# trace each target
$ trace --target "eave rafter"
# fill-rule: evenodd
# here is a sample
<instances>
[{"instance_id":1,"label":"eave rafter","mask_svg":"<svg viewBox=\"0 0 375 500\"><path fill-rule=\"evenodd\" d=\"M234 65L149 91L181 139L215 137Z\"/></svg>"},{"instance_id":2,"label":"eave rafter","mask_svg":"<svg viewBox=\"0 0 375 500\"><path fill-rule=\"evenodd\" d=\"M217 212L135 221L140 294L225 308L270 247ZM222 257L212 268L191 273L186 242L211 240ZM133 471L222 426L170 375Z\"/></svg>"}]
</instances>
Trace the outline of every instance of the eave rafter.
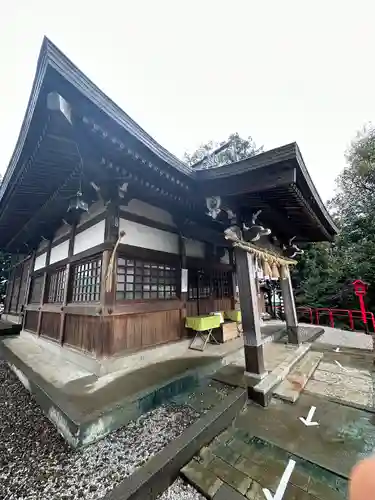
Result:
<instances>
[{"instance_id":1,"label":"eave rafter","mask_svg":"<svg viewBox=\"0 0 375 500\"><path fill-rule=\"evenodd\" d=\"M100 151L100 164L106 168L115 172L117 176L123 177L129 180L130 184L146 191L150 196L168 204L178 210L182 210L201 215L205 208L205 201L204 197L197 197L196 191L192 197L192 184L191 180L187 178L182 180L178 177L182 177L177 171L175 175L172 175L151 161L146 160L140 153L129 148L123 141L112 135L106 130L87 117L83 117L81 121L85 128L87 134L100 139L100 143L98 140L92 141L93 146L97 148L97 155ZM206 222L211 223L208 217ZM101 142L102 146L98 146ZM143 169L147 166L147 170Z\"/></svg>"},{"instance_id":2,"label":"eave rafter","mask_svg":"<svg viewBox=\"0 0 375 500\"><path fill-rule=\"evenodd\" d=\"M160 177L163 181L168 183L181 193L189 193L192 186L191 180L186 176L182 177L182 175L177 172L173 174L167 171L168 169L161 168L154 162L147 159L138 151L134 151L129 147L120 139L112 134L87 116L83 116L82 121L92 133L98 136L103 140L111 144L111 147L137 162L141 166L146 166L151 173Z\"/></svg>"}]
</instances>

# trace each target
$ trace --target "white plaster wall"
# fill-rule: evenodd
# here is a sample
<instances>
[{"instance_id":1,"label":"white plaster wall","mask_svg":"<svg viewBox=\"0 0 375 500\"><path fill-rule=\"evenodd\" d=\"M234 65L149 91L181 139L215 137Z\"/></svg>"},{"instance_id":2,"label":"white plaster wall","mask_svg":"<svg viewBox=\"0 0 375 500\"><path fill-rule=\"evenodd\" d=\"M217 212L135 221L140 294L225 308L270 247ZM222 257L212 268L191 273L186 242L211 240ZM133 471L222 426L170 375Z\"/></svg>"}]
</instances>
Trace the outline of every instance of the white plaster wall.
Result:
<instances>
[{"instance_id":1,"label":"white plaster wall","mask_svg":"<svg viewBox=\"0 0 375 500\"><path fill-rule=\"evenodd\" d=\"M196 240L188 239L185 242L186 255L189 257L201 258L205 258L205 243Z\"/></svg>"},{"instance_id":2,"label":"white plaster wall","mask_svg":"<svg viewBox=\"0 0 375 500\"><path fill-rule=\"evenodd\" d=\"M128 206L121 206L120 208L126 212L141 216L157 222L158 222L174 227L176 226L170 213L164 210L137 199L134 199L130 201Z\"/></svg>"},{"instance_id":3,"label":"white plaster wall","mask_svg":"<svg viewBox=\"0 0 375 500\"><path fill-rule=\"evenodd\" d=\"M154 228L148 226L123 219L120 219L120 230L124 230L126 234L122 239L122 243L139 247L160 251L176 254L180 253L179 252L178 235L176 234Z\"/></svg>"},{"instance_id":4,"label":"white plaster wall","mask_svg":"<svg viewBox=\"0 0 375 500\"><path fill-rule=\"evenodd\" d=\"M81 215L79 222L76 227L79 227L84 223L90 220L94 217L105 211L104 203L100 200L90 206L88 212Z\"/></svg>"},{"instance_id":5,"label":"white plaster wall","mask_svg":"<svg viewBox=\"0 0 375 500\"><path fill-rule=\"evenodd\" d=\"M49 244L49 241L43 240L42 240L39 245L37 250L38 252L42 251L42 250L47 248Z\"/></svg>"},{"instance_id":6,"label":"white plaster wall","mask_svg":"<svg viewBox=\"0 0 375 500\"><path fill-rule=\"evenodd\" d=\"M68 257L69 245L69 240L67 240L51 248L50 260L50 264L52 264Z\"/></svg>"},{"instance_id":7,"label":"white plaster wall","mask_svg":"<svg viewBox=\"0 0 375 500\"><path fill-rule=\"evenodd\" d=\"M79 233L75 237L74 242L73 255L77 254L104 242L105 232L105 220L103 220L94 225L87 229Z\"/></svg>"},{"instance_id":8,"label":"white plaster wall","mask_svg":"<svg viewBox=\"0 0 375 500\"><path fill-rule=\"evenodd\" d=\"M46 266L46 262L47 252L44 252L44 253L36 257L34 265L34 271L35 271L42 268Z\"/></svg>"},{"instance_id":9,"label":"white plaster wall","mask_svg":"<svg viewBox=\"0 0 375 500\"><path fill-rule=\"evenodd\" d=\"M69 234L71 230L71 226L67 225L68 224L63 224L56 232L52 241L54 241L59 238L61 237Z\"/></svg>"},{"instance_id":10,"label":"white plaster wall","mask_svg":"<svg viewBox=\"0 0 375 500\"><path fill-rule=\"evenodd\" d=\"M230 260L229 253L228 249L225 249L225 253L223 257L221 257L220 262L224 264L230 264Z\"/></svg>"}]
</instances>

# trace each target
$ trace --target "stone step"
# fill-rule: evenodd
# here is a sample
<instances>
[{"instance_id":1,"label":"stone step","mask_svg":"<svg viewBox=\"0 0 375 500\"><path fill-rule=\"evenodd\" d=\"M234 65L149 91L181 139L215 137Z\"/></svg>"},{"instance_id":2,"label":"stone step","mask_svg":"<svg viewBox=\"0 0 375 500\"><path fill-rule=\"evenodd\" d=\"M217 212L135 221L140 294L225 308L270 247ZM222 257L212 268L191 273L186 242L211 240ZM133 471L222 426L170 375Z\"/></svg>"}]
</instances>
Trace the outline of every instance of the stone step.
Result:
<instances>
[{"instance_id":1,"label":"stone step","mask_svg":"<svg viewBox=\"0 0 375 500\"><path fill-rule=\"evenodd\" d=\"M323 353L315 352L308 352L305 357L304 357L298 361L283 381L279 384L274 392L274 396L293 403L298 399L301 393L323 357Z\"/></svg>"},{"instance_id":2,"label":"stone step","mask_svg":"<svg viewBox=\"0 0 375 500\"><path fill-rule=\"evenodd\" d=\"M343 500L347 485L346 481L325 470L288 453L284 450L252 435L242 429L233 426L201 450L199 456L195 458L184 467L180 473L209 499L218 500L224 497L224 491L227 495L227 500L245 498L249 500L264 500L263 488L267 488L274 494L286 467L291 458L295 460L296 464L288 484L283 500Z\"/></svg>"},{"instance_id":3,"label":"stone step","mask_svg":"<svg viewBox=\"0 0 375 500\"><path fill-rule=\"evenodd\" d=\"M254 390L263 394L270 398L272 395L274 389L278 384L284 380L296 364L298 362L306 355L310 348L311 344L302 344L295 350L291 351L289 355L273 370L264 378L260 382L254 386Z\"/></svg>"}]
</instances>

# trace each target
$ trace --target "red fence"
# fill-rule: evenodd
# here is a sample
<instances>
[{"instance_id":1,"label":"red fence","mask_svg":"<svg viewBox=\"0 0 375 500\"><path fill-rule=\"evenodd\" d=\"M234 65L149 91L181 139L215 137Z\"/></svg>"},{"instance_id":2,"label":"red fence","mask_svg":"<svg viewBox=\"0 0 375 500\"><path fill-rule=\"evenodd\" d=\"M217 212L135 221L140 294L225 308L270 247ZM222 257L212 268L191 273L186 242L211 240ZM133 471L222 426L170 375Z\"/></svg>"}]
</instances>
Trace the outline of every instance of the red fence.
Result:
<instances>
[{"instance_id":1,"label":"red fence","mask_svg":"<svg viewBox=\"0 0 375 500\"><path fill-rule=\"evenodd\" d=\"M348 325L351 330L355 330L355 323L360 322L362 328L366 329L366 325L363 324L362 315L361 310L338 309L302 307L297 307L297 312L300 320L304 320L312 324L321 324L321 320L328 319L329 324L331 327L335 327L335 318L340 320L340 322L348 322ZM375 320L373 312L366 312L367 324L372 327L372 331L375 332Z\"/></svg>"}]
</instances>

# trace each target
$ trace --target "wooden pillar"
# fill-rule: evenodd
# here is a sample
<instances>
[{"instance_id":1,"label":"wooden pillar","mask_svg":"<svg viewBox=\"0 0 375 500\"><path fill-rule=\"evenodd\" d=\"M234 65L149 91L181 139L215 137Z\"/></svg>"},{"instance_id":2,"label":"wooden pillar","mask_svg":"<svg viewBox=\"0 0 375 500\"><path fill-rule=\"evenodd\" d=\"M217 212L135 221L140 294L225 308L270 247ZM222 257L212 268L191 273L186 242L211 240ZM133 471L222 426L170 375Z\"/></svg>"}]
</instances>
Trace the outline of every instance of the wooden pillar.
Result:
<instances>
[{"instance_id":1,"label":"wooden pillar","mask_svg":"<svg viewBox=\"0 0 375 500\"><path fill-rule=\"evenodd\" d=\"M231 307L233 310L236 309L236 299L237 279L236 272L235 270L234 253L233 249L229 249L229 258L232 269L231 276L232 274L232 292L231 303Z\"/></svg>"},{"instance_id":2,"label":"wooden pillar","mask_svg":"<svg viewBox=\"0 0 375 500\"><path fill-rule=\"evenodd\" d=\"M5 313L9 314L11 310L11 304L14 286L16 268L14 266L9 274L9 277L7 285L6 300Z\"/></svg>"},{"instance_id":3,"label":"wooden pillar","mask_svg":"<svg viewBox=\"0 0 375 500\"><path fill-rule=\"evenodd\" d=\"M71 266L68 261L65 272L65 283L63 301L61 308L60 318L59 341L62 346L64 342L65 321L66 317L65 308L69 299L69 295L71 282ZM68 254L68 258L71 258L73 256L74 246L74 242L76 231L76 223L73 223L71 227L69 241Z\"/></svg>"},{"instance_id":4,"label":"wooden pillar","mask_svg":"<svg viewBox=\"0 0 375 500\"><path fill-rule=\"evenodd\" d=\"M181 322L181 336L184 336L185 332L185 320L187 313L187 309L188 291L183 291L182 284L183 286L183 280L182 273L188 273L187 268L187 262L186 251L185 238L179 233L179 245L180 263L178 271L179 273L179 295L181 303L181 312L180 316ZM186 287L188 278L188 277L184 276L186 280Z\"/></svg>"},{"instance_id":5,"label":"wooden pillar","mask_svg":"<svg viewBox=\"0 0 375 500\"><path fill-rule=\"evenodd\" d=\"M245 365L245 376L247 381L249 398L265 406L265 402L262 399L262 394L254 391L253 386L257 384L267 373L264 366L264 361L263 348L260 325L260 319L258 307L258 297L255 278L255 260L252 254L239 248L235 248L236 269L238 282L242 321L244 343Z\"/></svg>"},{"instance_id":6,"label":"wooden pillar","mask_svg":"<svg viewBox=\"0 0 375 500\"><path fill-rule=\"evenodd\" d=\"M48 274L48 268L50 261L50 257L52 245L52 237L48 243L46 259L46 266L45 271L43 275L43 281L40 300L40 304L39 311L37 327L37 335L40 336L40 333L42 317L43 311L42 313L43 304L45 303L46 299L47 288Z\"/></svg>"},{"instance_id":7,"label":"wooden pillar","mask_svg":"<svg viewBox=\"0 0 375 500\"><path fill-rule=\"evenodd\" d=\"M36 255L36 250L32 253L31 257L28 274L26 287L25 294L25 301L23 315L22 322L22 326L23 330L25 328L26 314L27 305L28 305L30 299L30 295L32 278L31 278L34 268L35 261Z\"/></svg>"},{"instance_id":8,"label":"wooden pillar","mask_svg":"<svg viewBox=\"0 0 375 500\"><path fill-rule=\"evenodd\" d=\"M283 266L281 272L280 281L283 300L284 312L286 323L288 338L288 342L294 344L299 344L300 342L298 331L298 322L297 315L294 298L289 268L288 266Z\"/></svg>"}]
</instances>

